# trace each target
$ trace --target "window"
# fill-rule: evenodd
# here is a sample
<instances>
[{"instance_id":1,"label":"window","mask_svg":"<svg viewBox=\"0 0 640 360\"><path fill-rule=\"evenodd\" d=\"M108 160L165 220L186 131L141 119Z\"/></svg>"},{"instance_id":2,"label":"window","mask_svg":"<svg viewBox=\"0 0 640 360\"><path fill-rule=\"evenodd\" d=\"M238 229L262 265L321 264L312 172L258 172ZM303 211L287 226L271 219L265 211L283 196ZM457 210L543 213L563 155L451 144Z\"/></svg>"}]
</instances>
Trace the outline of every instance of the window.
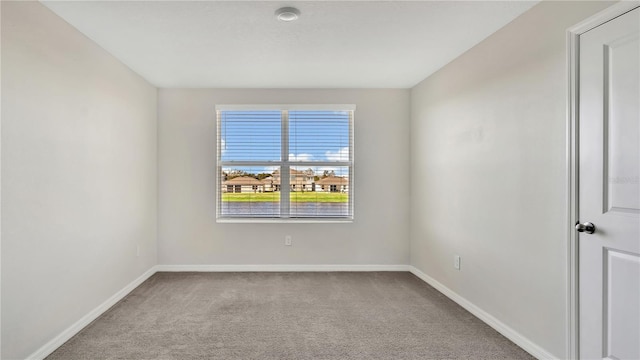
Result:
<instances>
[{"instance_id":1,"label":"window","mask_svg":"<svg viewBox=\"0 0 640 360\"><path fill-rule=\"evenodd\" d=\"M353 218L353 168L353 122L355 105L289 106L255 106L221 105L216 107L218 136L217 165L218 175L217 216L219 220L241 219L312 220L335 220L348 221Z\"/></svg>"}]
</instances>

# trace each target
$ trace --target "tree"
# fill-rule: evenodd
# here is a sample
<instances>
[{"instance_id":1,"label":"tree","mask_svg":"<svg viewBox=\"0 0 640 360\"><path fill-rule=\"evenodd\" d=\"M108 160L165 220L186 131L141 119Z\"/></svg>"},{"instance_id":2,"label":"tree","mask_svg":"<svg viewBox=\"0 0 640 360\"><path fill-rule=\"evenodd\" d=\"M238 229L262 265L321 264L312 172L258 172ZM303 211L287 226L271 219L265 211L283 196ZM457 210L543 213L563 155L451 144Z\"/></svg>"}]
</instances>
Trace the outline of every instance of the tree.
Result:
<instances>
[{"instance_id":1,"label":"tree","mask_svg":"<svg viewBox=\"0 0 640 360\"><path fill-rule=\"evenodd\" d=\"M330 170L324 170L322 178L330 177L331 176L335 176L335 172L334 170L328 171Z\"/></svg>"},{"instance_id":2,"label":"tree","mask_svg":"<svg viewBox=\"0 0 640 360\"><path fill-rule=\"evenodd\" d=\"M230 180L236 178L236 177L247 176L256 178L256 175L251 173L249 173L243 170L231 170L227 173L226 174L226 180Z\"/></svg>"}]
</instances>

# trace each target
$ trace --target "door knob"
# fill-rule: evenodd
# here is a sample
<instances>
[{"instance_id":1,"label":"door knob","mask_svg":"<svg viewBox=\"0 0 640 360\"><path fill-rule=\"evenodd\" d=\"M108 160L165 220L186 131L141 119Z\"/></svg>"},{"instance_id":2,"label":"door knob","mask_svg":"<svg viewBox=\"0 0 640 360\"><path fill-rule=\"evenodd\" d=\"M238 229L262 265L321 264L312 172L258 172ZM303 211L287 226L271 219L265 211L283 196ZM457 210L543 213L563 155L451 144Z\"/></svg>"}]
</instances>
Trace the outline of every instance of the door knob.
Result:
<instances>
[{"instance_id":1,"label":"door knob","mask_svg":"<svg viewBox=\"0 0 640 360\"><path fill-rule=\"evenodd\" d=\"M585 232L589 234L593 234L595 232L596 228L594 224L590 222L586 222L582 224L578 223L576 223L575 228L578 232Z\"/></svg>"}]
</instances>

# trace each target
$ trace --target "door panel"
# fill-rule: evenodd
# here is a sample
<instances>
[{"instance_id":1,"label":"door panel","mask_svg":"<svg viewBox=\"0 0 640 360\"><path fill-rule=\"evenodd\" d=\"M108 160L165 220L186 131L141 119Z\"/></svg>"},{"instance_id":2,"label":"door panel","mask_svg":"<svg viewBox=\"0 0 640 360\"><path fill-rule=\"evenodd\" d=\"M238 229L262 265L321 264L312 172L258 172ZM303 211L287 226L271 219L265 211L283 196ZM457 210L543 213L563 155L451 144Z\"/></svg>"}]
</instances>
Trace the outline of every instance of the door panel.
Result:
<instances>
[{"instance_id":1,"label":"door panel","mask_svg":"<svg viewBox=\"0 0 640 360\"><path fill-rule=\"evenodd\" d=\"M636 254L629 254L605 248L605 278L604 287L605 301L604 322L605 328L603 353L607 358L616 359L638 359L638 344L640 340L640 294L637 287L628 284L640 284L640 257ZM628 321L634 319L638 321Z\"/></svg>"},{"instance_id":2,"label":"door panel","mask_svg":"<svg viewBox=\"0 0 640 360\"><path fill-rule=\"evenodd\" d=\"M604 192L605 196L605 211L616 211L640 213L640 194L637 182L640 172L640 127L638 107L624 105L633 103L634 97L636 101L640 95L639 83L640 71L637 65L640 61L638 49L640 49L640 35L632 33L628 36L604 46L604 107L605 143L604 150L606 155Z\"/></svg>"},{"instance_id":3,"label":"door panel","mask_svg":"<svg viewBox=\"0 0 640 360\"><path fill-rule=\"evenodd\" d=\"M587 359L640 359L640 61L640 9L638 8L580 35L578 127L579 157L578 215L581 223L590 222L597 226L594 234L580 233L578 237L579 255L580 357Z\"/></svg>"}]
</instances>

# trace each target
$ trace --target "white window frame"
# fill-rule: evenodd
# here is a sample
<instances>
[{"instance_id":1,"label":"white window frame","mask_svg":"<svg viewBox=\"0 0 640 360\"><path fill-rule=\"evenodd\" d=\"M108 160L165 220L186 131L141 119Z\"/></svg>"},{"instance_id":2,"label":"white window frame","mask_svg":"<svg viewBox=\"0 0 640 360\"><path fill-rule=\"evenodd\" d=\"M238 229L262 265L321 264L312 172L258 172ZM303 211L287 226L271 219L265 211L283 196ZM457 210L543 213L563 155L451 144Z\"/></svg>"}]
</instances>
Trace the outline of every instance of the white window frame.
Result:
<instances>
[{"instance_id":1,"label":"white window frame","mask_svg":"<svg viewBox=\"0 0 640 360\"><path fill-rule=\"evenodd\" d=\"M240 105L235 104L231 105L216 105L215 109L216 113L217 148L216 153L217 160L216 175L216 221L222 223L227 222L234 223L238 222L261 223L286 222L309 223L352 223L354 218L354 190L355 186L354 165L354 149L355 145L354 133L355 113L356 105L352 104L289 105L279 104ZM225 217L220 213L222 197L222 183L220 179L223 167L261 167L280 166L280 184L286 184L290 183L290 167L330 167L339 166L349 168L349 186L348 197L349 215L344 217L306 217L294 218L290 217L290 186L280 186L280 216L271 218L259 217ZM278 110L282 112L281 141L281 161L222 161L221 136L221 124L220 111L268 111ZM350 111L349 128L349 161L289 161L289 111L306 111Z\"/></svg>"}]
</instances>

